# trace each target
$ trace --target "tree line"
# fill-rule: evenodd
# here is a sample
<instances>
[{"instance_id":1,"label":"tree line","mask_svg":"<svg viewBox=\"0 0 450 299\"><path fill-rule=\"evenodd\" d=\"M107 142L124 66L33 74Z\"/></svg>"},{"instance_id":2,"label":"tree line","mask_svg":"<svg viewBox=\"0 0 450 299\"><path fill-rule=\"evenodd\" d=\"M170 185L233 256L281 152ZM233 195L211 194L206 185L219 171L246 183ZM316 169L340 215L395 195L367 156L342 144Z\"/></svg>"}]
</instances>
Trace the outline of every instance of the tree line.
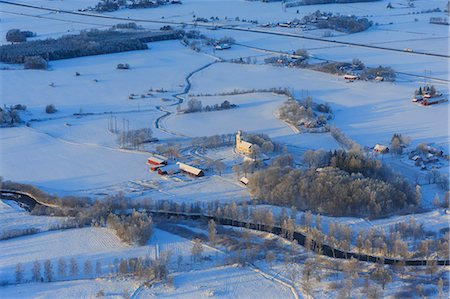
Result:
<instances>
[{"instance_id":1,"label":"tree line","mask_svg":"<svg viewBox=\"0 0 450 299\"><path fill-rule=\"evenodd\" d=\"M292 164L281 164L276 161L269 166L254 173L250 178L249 189L252 195L259 201L282 206L293 206L303 210L309 210L333 216L381 217L400 211L417 207L421 196L420 189L415 191L402 177L394 174L377 160L366 159L362 153L348 153L344 151L338 151L325 153L318 151L305 154L305 162L311 166L307 169L294 168Z\"/></svg>"},{"instance_id":2,"label":"tree line","mask_svg":"<svg viewBox=\"0 0 450 299\"><path fill-rule=\"evenodd\" d=\"M86 56L148 49L147 42L178 38L178 33L171 31L156 32L152 31L123 32L112 29L106 30L91 29L84 31L76 35L65 35L56 39L50 38L43 40L37 40L9 45L0 46L0 61L8 63L24 63L27 58L32 57L40 57L48 61Z\"/></svg>"}]
</instances>

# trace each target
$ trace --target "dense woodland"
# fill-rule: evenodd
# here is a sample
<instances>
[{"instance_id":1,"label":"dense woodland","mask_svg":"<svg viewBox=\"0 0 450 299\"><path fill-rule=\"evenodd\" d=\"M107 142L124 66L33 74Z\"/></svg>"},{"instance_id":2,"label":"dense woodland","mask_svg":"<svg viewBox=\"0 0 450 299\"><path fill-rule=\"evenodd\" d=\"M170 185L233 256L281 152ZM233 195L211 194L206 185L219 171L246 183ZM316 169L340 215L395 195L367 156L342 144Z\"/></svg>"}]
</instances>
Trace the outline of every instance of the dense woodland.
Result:
<instances>
[{"instance_id":1,"label":"dense woodland","mask_svg":"<svg viewBox=\"0 0 450 299\"><path fill-rule=\"evenodd\" d=\"M395 174L378 161L365 158L361 152L352 152L338 151L332 152L306 152L304 159L310 168L306 169L294 168L289 159L283 159L286 163L279 163L279 159L265 169L258 171L251 176L249 187L252 194L256 199L272 204L286 206L294 206L299 209L321 213L334 216L342 216L379 217L387 215L403 210L416 207L420 198L420 190L415 191L403 178Z\"/></svg>"},{"instance_id":2,"label":"dense woodland","mask_svg":"<svg viewBox=\"0 0 450 299\"><path fill-rule=\"evenodd\" d=\"M154 41L178 38L178 33L171 31L156 32L154 31L146 31L124 32L113 30L103 30L92 29L87 31L84 31L77 35L66 35L56 39L51 38L44 40L38 40L8 45L0 46L0 61L8 63L24 63L28 57L39 56L48 61L78 57L129 51L148 49L147 43Z\"/></svg>"}]
</instances>

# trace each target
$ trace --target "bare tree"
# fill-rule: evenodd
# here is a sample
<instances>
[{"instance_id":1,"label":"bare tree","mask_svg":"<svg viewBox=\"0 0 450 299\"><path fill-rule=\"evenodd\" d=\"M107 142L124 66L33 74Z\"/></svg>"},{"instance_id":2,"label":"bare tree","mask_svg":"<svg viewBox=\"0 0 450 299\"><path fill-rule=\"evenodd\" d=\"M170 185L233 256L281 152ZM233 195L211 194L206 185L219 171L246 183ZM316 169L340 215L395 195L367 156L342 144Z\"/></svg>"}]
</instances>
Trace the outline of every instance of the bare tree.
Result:
<instances>
[{"instance_id":1,"label":"bare tree","mask_svg":"<svg viewBox=\"0 0 450 299\"><path fill-rule=\"evenodd\" d=\"M101 263L98 259L96 262L95 271L97 277L101 276L102 274L102 270Z\"/></svg>"},{"instance_id":2,"label":"bare tree","mask_svg":"<svg viewBox=\"0 0 450 299\"><path fill-rule=\"evenodd\" d=\"M71 258L70 263L70 274L73 278L74 277L78 275L78 266L77 262L75 258Z\"/></svg>"},{"instance_id":3,"label":"bare tree","mask_svg":"<svg viewBox=\"0 0 450 299\"><path fill-rule=\"evenodd\" d=\"M268 263L270 269L272 269L274 258L275 260L275 255L272 251L268 251L265 258L267 263Z\"/></svg>"},{"instance_id":4,"label":"bare tree","mask_svg":"<svg viewBox=\"0 0 450 299\"><path fill-rule=\"evenodd\" d=\"M386 285L392 281L392 276L389 270L387 269L382 265L377 265L376 269L375 270L371 275L372 279L376 281L381 285L383 290L384 290Z\"/></svg>"},{"instance_id":5,"label":"bare tree","mask_svg":"<svg viewBox=\"0 0 450 299\"><path fill-rule=\"evenodd\" d=\"M53 281L53 267L51 261L47 259L44 264L44 273L45 279L49 282Z\"/></svg>"},{"instance_id":6,"label":"bare tree","mask_svg":"<svg viewBox=\"0 0 450 299\"><path fill-rule=\"evenodd\" d=\"M41 266L38 260L33 263L32 272L32 280L35 282L40 282L41 280Z\"/></svg>"},{"instance_id":7,"label":"bare tree","mask_svg":"<svg viewBox=\"0 0 450 299\"><path fill-rule=\"evenodd\" d=\"M265 218L264 223L268 232L272 232L274 225L274 219L273 212L270 210L268 210L265 215Z\"/></svg>"},{"instance_id":8,"label":"bare tree","mask_svg":"<svg viewBox=\"0 0 450 299\"><path fill-rule=\"evenodd\" d=\"M200 261L202 256L203 251L203 247L201 239L197 238L196 238L193 240L193 244L191 250L192 258L194 262Z\"/></svg>"},{"instance_id":9,"label":"bare tree","mask_svg":"<svg viewBox=\"0 0 450 299\"><path fill-rule=\"evenodd\" d=\"M64 278L66 276L67 268L66 259L65 261L64 257L60 257L58 261L58 272L59 278Z\"/></svg>"},{"instance_id":10,"label":"bare tree","mask_svg":"<svg viewBox=\"0 0 450 299\"><path fill-rule=\"evenodd\" d=\"M210 243L214 245L216 240L217 231L216 229L216 225L213 219L211 219L208 223L208 236Z\"/></svg>"},{"instance_id":11,"label":"bare tree","mask_svg":"<svg viewBox=\"0 0 450 299\"><path fill-rule=\"evenodd\" d=\"M308 283L314 272L314 261L311 259L309 258L305 260L304 266L302 272L302 277L304 282Z\"/></svg>"},{"instance_id":12,"label":"bare tree","mask_svg":"<svg viewBox=\"0 0 450 299\"><path fill-rule=\"evenodd\" d=\"M16 278L16 283L19 284L23 282L24 276L24 269L22 263L19 262L16 266L15 276Z\"/></svg>"},{"instance_id":13,"label":"bare tree","mask_svg":"<svg viewBox=\"0 0 450 299\"><path fill-rule=\"evenodd\" d=\"M443 283L442 277L441 279L440 277L437 283L438 294L439 298L444 298Z\"/></svg>"},{"instance_id":14,"label":"bare tree","mask_svg":"<svg viewBox=\"0 0 450 299\"><path fill-rule=\"evenodd\" d=\"M432 280L433 274L435 274L438 270L437 261L435 260L427 260L426 265L426 270L425 270L430 276L430 280Z\"/></svg>"}]
</instances>

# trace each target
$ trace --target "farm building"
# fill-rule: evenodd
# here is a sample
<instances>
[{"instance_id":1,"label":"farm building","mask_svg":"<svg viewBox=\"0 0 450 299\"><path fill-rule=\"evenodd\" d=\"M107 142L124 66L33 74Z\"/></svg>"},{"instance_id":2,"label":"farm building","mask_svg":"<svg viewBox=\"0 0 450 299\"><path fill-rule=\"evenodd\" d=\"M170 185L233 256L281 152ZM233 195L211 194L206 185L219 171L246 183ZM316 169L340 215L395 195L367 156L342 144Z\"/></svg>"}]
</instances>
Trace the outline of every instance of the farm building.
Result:
<instances>
[{"instance_id":1,"label":"farm building","mask_svg":"<svg viewBox=\"0 0 450 299\"><path fill-rule=\"evenodd\" d=\"M153 155L147 159L147 164L151 166L158 165L167 165L167 161L168 159L166 157L158 155Z\"/></svg>"},{"instance_id":2,"label":"farm building","mask_svg":"<svg viewBox=\"0 0 450 299\"><path fill-rule=\"evenodd\" d=\"M352 82L359 79L359 77L355 75L346 74L345 76L344 74L344 79L350 82Z\"/></svg>"},{"instance_id":3,"label":"farm building","mask_svg":"<svg viewBox=\"0 0 450 299\"><path fill-rule=\"evenodd\" d=\"M223 44L219 44L215 46L215 49L218 50L224 50L229 49L232 47L229 44L225 43Z\"/></svg>"},{"instance_id":4,"label":"farm building","mask_svg":"<svg viewBox=\"0 0 450 299\"><path fill-rule=\"evenodd\" d=\"M378 144L376 144L374 148L374 152L383 153L387 153L389 152L389 148L386 146Z\"/></svg>"},{"instance_id":5,"label":"farm building","mask_svg":"<svg viewBox=\"0 0 450 299\"><path fill-rule=\"evenodd\" d=\"M241 183L245 185L248 185L249 181L250 180L246 177L242 177L240 180Z\"/></svg>"},{"instance_id":6,"label":"farm building","mask_svg":"<svg viewBox=\"0 0 450 299\"><path fill-rule=\"evenodd\" d=\"M179 169L178 165L168 165L166 166L160 167L156 170L158 170L158 174L163 175L172 175L180 172L180 167Z\"/></svg>"},{"instance_id":7,"label":"farm building","mask_svg":"<svg viewBox=\"0 0 450 299\"><path fill-rule=\"evenodd\" d=\"M177 164L180 170L191 175L198 177L204 176L204 172L200 169L180 162L177 162Z\"/></svg>"},{"instance_id":8,"label":"farm building","mask_svg":"<svg viewBox=\"0 0 450 299\"><path fill-rule=\"evenodd\" d=\"M241 131L238 131L236 135L236 151L240 153L247 154L251 154L252 152L252 143L247 142L242 140L241 137Z\"/></svg>"}]
</instances>

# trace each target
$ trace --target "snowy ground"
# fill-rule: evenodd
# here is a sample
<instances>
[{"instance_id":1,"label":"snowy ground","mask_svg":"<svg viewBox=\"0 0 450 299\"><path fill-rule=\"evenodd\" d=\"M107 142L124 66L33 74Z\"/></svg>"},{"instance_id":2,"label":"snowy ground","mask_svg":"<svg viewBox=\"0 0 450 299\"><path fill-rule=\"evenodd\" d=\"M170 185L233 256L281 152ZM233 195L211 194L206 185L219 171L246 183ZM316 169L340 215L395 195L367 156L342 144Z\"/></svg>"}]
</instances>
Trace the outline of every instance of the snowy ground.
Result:
<instances>
[{"instance_id":1,"label":"snowy ground","mask_svg":"<svg viewBox=\"0 0 450 299\"><path fill-rule=\"evenodd\" d=\"M178 273L174 274L174 287L166 287L159 285L146 290L141 294L140 298L237 298L255 298L255 296L261 295L265 298L295 298L289 288L265 277L251 268L242 268L234 266L228 266L192 272Z\"/></svg>"},{"instance_id":2,"label":"snowy ground","mask_svg":"<svg viewBox=\"0 0 450 299\"><path fill-rule=\"evenodd\" d=\"M131 295L139 286L138 282L131 280L104 279L82 280L66 281L47 283L33 283L29 284L25 287L22 285L14 285L0 288L0 295L4 298L35 298L33 299L54 298L68 299L77 298L95 298L103 292L106 298L115 298L120 299Z\"/></svg>"},{"instance_id":3,"label":"snowy ground","mask_svg":"<svg viewBox=\"0 0 450 299\"><path fill-rule=\"evenodd\" d=\"M40 231L45 231L59 224L63 223L66 218L62 217L38 216L33 216L20 207L17 203L13 201L6 200L4 201L0 201L0 219L1 235L7 235L12 232L19 230L30 229L36 229Z\"/></svg>"},{"instance_id":4,"label":"snowy ground","mask_svg":"<svg viewBox=\"0 0 450 299\"><path fill-rule=\"evenodd\" d=\"M73 257L78 263L79 274L74 277L66 277L70 279L92 278L92 275L86 276L83 272L83 265L85 261L90 261L94 267L97 261L101 262L102 272L100 276L108 276L109 264L113 263L115 259L145 257L155 258L157 247L160 252L171 251L173 264L177 256L182 256L185 263L189 263L192 245L191 241L176 235L155 228L152 237L147 246L129 246L120 241L112 230L105 228L82 228L47 232L0 241L0 281L10 283L15 281L15 266L20 261L24 267L25 281L30 281L32 264L36 261L40 262L42 267L45 260L49 259L53 265L53 269L56 273L59 258L65 258L67 265ZM203 255L207 257L211 255L215 256L217 253L209 247L205 247ZM67 278L55 275L56 281ZM209 265L206 263L203 267Z\"/></svg>"},{"instance_id":5,"label":"snowy ground","mask_svg":"<svg viewBox=\"0 0 450 299\"><path fill-rule=\"evenodd\" d=\"M226 111L178 114L175 95L182 92L187 85L186 76L219 58L232 59L256 57L256 64L248 65L220 62L192 75L189 95L254 89L287 88L297 96L310 95L317 102L330 104L335 115L330 123L364 146L389 143L393 132L412 137L412 147L422 142L434 143L449 151L449 103L424 108L409 101L414 90L429 80L441 91L448 95L449 58L333 44L328 42L242 31L201 29L202 33L212 37L232 36L239 43L226 52L204 47L205 54L194 52L177 41L149 43L148 50L52 61L48 71L23 70L20 66L11 66L12 70L0 70L1 106L24 104L28 110L20 115L30 126L0 129L0 174L4 179L33 184L50 192L63 195L73 194L93 196L123 191L131 197L147 197L184 202L242 201L250 198L246 188L238 182L230 167L243 160L230 147L212 150L197 156L183 148L187 160L211 158L222 160L228 168L221 177L208 170L206 177L198 179L184 176L162 177L149 171L145 164L148 154L157 144L152 144L137 150L120 150L117 143L117 135L107 132L110 116L115 117L119 131L124 127L124 119L128 120L130 129L151 128L161 144L171 142L189 144L191 137L230 133L240 130L267 134L297 156L309 149L333 150L342 147L328 134L298 134L275 116L275 111L286 97L267 93L258 93L229 96L195 96L206 106L227 100L239 107ZM367 3L317 5L282 9L281 2L267 3L238 0L183 0L183 4L148 9L122 10L105 14L117 17L190 22L194 17L219 16L217 24L322 38L325 30L301 30L297 28L262 28L244 21L257 19L259 24L285 22L318 10L367 17L375 24L368 31L349 35L332 31L332 40L449 55L448 26L429 24L429 17L449 17L443 12L419 13L426 9L445 8L446 0L415 0L413 8L405 8L406 1L382 1ZM134 247L124 244L107 228L86 228L42 233L0 241L0 282L13 282L16 263L20 260L25 266L26 279L30 278L32 262L50 260L55 264L59 258L75 258L81 266L85 260L101 261L104 274L113 259L154 255L156 246L189 260L191 241L157 229L148 246ZM198 271L175 273L173 287L158 285L145 291L140 297L185 297L255 298L256 294L264 294L264 298L288 298L293 296L288 288L248 268L229 267L217 268L217 251L206 247L207 256L215 256ZM1 4L2 24L0 31L0 44L6 44L5 33L12 28L35 31L39 40L92 28L105 29L122 21L51 12ZM300 48L307 49L315 61L330 60L351 62L352 58L359 58L368 66L390 66L401 73L395 83L345 82L341 77L302 69L285 68L263 65L263 59L277 52L291 52ZM138 288L135 281L76 280L0 288L0 298L68 298L93 296L102 289L108 297L120 297ZM45 231L62 219L31 216L14 204L0 201L0 223L2 234L15 229L35 228ZM349 225L354 231L383 228L387 231L395 222L407 220L407 215L371 221L357 218L337 218L321 216L324 231L332 221ZM435 232L448 228L450 215L436 209L413 217L427 230ZM34 5L71 10L83 9L96 4L98 0L66 1L38 0L23 1ZM412 181L419 170L406 161L385 158ZM423 185L423 206L431 209L434 195L443 193L433 185ZM59 112L50 115L43 112L47 104L54 104ZM159 28L162 24L137 22L146 28ZM131 70L116 70L118 63L129 63ZM168 111L173 114L160 120L160 129L156 128L156 121ZM428 75L439 80L411 76ZM395 283L393 289L402 289L402 283ZM393 3L394 9L385 9L388 2ZM282 208L271 207L277 215ZM76 118L73 113L89 113ZM448 165L443 165L441 172L448 171ZM136 94L135 99L129 99L130 94ZM185 30L196 29L188 25Z\"/></svg>"}]
</instances>

